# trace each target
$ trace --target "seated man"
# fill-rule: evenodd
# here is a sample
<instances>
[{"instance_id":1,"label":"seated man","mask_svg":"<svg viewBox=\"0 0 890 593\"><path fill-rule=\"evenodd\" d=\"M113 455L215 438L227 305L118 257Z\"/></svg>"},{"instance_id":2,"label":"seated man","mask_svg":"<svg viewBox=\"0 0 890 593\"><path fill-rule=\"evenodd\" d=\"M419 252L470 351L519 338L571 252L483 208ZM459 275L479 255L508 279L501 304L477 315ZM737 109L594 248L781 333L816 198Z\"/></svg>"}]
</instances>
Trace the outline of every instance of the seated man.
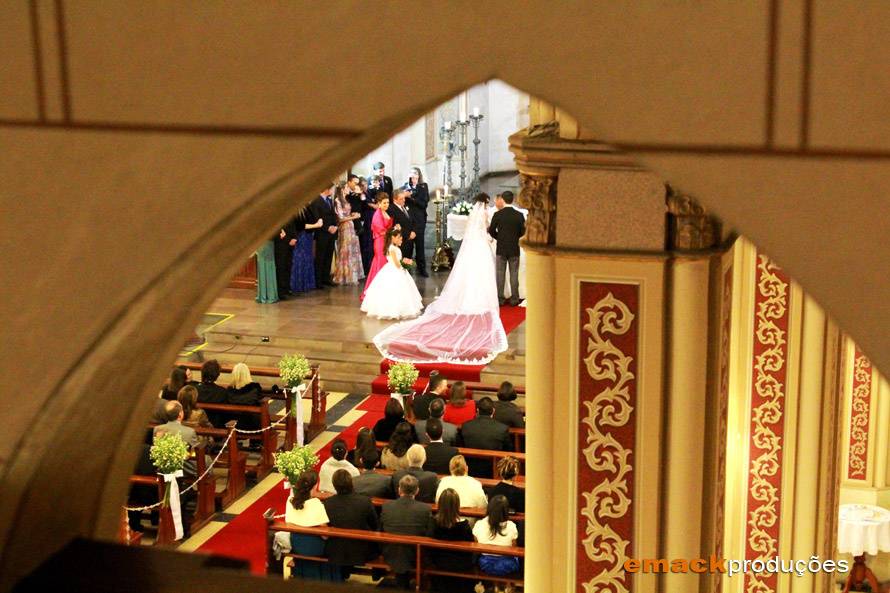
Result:
<instances>
[{"instance_id":1,"label":"seated man","mask_svg":"<svg viewBox=\"0 0 890 593\"><path fill-rule=\"evenodd\" d=\"M362 459L363 467L360 469L361 473L353 478L353 486L355 492L372 498L391 497L392 492L391 485L391 476L373 471L379 462L379 456L376 451L367 453Z\"/></svg>"},{"instance_id":2,"label":"seated man","mask_svg":"<svg viewBox=\"0 0 890 593\"><path fill-rule=\"evenodd\" d=\"M165 434L179 434L189 447L194 447L198 445L199 441L196 431L192 428L182 424L183 416L183 409L179 401L166 401L165 407L166 423L154 427L153 434L155 438ZM183 470L185 475L191 477L197 477L195 458L189 458L185 463Z\"/></svg>"},{"instance_id":3,"label":"seated man","mask_svg":"<svg viewBox=\"0 0 890 593\"><path fill-rule=\"evenodd\" d=\"M417 479L419 486L418 494L416 495L416 499L422 502L431 503L435 503L435 497L438 484L438 478L436 474L430 471L423 470L423 466L426 461L426 451L421 445L415 444L410 446L406 453L406 457L408 461L408 468L403 470L396 471L392 477L392 486L393 492L397 491L401 478L407 475L412 475Z\"/></svg>"},{"instance_id":4,"label":"seated man","mask_svg":"<svg viewBox=\"0 0 890 593\"><path fill-rule=\"evenodd\" d=\"M445 377L436 371L433 371L430 375L429 381L426 390L421 394L415 397L412 405L414 414L415 420L426 420L430 414L429 406L432 401L437 398L442 398L446 392L448 387L448 383Z\"/></svg>"},{"instance_id":5,"label":"seated man","mask_svg":"<svg viewBox=\"0 0 890 593\"><path fill-rule=\"evenodd\" d=\"M509 427L493 418L494 408L492 400L488 396L477 401L477 418L464 423L461 430L464 447L480 449L512 451L513 445L509 432ZM471 458L468 463L471 475L475 477L492 477L492 464L489 459Z\"/></svg>"},{"instance_id":6,"label":"seated man","mask_svg":"<svg viewBox=\"0 0 890 593\"><path fill-rule=\"evenodd\" d=\"M443 399L437 397L430 402L429 407L429 418L435 418L441 420L442 430L442 440L445 444L453 446L458 444L458 429L456 425L444 421L443 418L445 411L445 403ZM426 425L429 420L416 420L415 425L415 430L419 443L425 445L430 442L426 434Z\"/></svg>"},{"instance_id":7,"label":"seated man","mask_svg":"<svg viewBox=\"0 0 890 593\"><path fill-rule=\"evenodd\" d=\"M424 469L437 474L448 474L450 461L455 456L459 454L458 448L443 443L443 423L437 418L430 418L426 423L426 435L429 442L425 449L426 455L426 461L423 466Z\"/></svg>"},{"instance_id":8,"label":"seated man","mask_svg":"<svg viewBox=\"0 0 890 593\"><path fill-rule=\"evenodd\" d=\"M381 514L381 531L388 533L407 535L426 536L432 534L433 524L431 506L414 500L419 488L418 480L413 475L404 475L398 485L399 499L384 503ZM404 589L411 589L410 583L415 561L415 548L411 546L390 544L383 547L383 555L387 563L397 576L397 584Z\"/></svg>"},{"instance_id":9,"label":"seated man","mask_svg":"<svg viewBox=\"0 0 890 593\"><path fill-rule=\"evenodd\" d=\"M378 519L376 511L369 497L354 492L352 476L348 470L338 468L333 474L331 481L336 494L323 501L330 527L374 531L378 530ZM374 542L340 538L329 538L325 544L325 553L332 567L340 567L335 573L346 579L354 566L363 564L375 558L379 553L377 546Z\"/></svg>"}]
</instances>

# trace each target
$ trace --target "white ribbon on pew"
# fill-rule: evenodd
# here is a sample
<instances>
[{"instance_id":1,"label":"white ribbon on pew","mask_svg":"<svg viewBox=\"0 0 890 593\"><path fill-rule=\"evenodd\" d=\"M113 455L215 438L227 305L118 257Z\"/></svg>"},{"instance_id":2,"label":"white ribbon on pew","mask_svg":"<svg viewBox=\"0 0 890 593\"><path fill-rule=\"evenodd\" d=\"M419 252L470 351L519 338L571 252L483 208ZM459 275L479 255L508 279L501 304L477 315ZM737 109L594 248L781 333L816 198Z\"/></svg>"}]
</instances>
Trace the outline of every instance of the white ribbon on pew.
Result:
<instances>
[{"instance_id":1,"label":"white ribbon on pew","mask_svg":"<svg viewBox=\"0 0 890 593\"><path fill-rule=\"evenodd\" d=\"M181 513L180 496L178 485L176 478L183 476L183 471L179 469L176 473L162 474L164 481L170 483L170 491L169 502L174 525L175 533L174 542L183 538L184 532Z\"/></svg>"},{"instance_id":2,"label":"white ribbon on pew","mask_svg":"<svg viewBox=\"0 0 890 593\"><path fill-rule=\"evenodd\" d=\"M292 388L292 393L294 396L294 409L296 428L296 445L302 447L304 443L303 408L302 403L302 399L303 395L309 386L305 383Z\"/></svg>"}]
</instances>

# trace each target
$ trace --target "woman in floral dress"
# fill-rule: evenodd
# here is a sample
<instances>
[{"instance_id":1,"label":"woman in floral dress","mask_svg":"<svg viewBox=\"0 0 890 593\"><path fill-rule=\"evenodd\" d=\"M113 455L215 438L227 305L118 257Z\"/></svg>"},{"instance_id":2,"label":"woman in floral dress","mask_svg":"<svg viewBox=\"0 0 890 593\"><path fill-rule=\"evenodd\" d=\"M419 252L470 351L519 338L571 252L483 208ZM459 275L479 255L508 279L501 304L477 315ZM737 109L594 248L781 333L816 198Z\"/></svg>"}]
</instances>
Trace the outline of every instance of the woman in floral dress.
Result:
<instances>
[{"instance_id":1,"label":"woman in floral dress","mask_svg":"<svg viewBox=\"0 0 890 593\"><path fill-rule=\"evenodd\" d=\"M337 256L333 282L343 285L351 285L356 284L364 277L359 240L356 234L353 221L360 217L361 213L352 213L350 205L346 197L343 184L337 184L334 195L334 208L339 220L338 225Z\"/></svg>"}]
</instances>

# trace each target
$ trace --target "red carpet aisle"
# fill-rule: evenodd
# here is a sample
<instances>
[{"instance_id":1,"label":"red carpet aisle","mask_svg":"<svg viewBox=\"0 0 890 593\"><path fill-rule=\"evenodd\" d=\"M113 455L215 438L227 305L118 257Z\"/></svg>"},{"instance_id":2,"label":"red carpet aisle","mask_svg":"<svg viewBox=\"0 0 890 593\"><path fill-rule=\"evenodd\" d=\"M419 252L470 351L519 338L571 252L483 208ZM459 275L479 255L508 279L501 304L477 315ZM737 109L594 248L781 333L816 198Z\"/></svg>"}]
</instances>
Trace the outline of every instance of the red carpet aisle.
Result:
<instances>
[{"instance_id":1,"label":"red carpet aisle","mask_svg":"<svg viewBox=\"0 0 890 593\"><path fill-rule=\"evenodd\" d=\"M270 490L242 512L200 547L198 551L246 560L250 562L252 573L265 574L266 548L265 540L266 524L262 514L271 507L279 514L284 512L286 500L289 494L279 481ZM360 418L338 434L323 433L331 438L318 452L321 463L330 456L330 449L334 440L338 437L345 439L350 449L354 447L357 433L364 426L371 428L383 415L383 408L388 398L379 398L371 396L354 409L365 412Z\"/></svg>"},{"instance_id":2,"label":"red carpet aisle","mask_svg":"<svg viewBox=\"0 0 890 593\"><path fill-rule=\"evenodd\" d=\"M427 379L431 371L436 370L443 374L451 381L479 382L484 365L456 365L443 363L435 364L419 364L415 365L420 372L420 377L415 384L415 391L421 391L426 388ZM499 311L500 317L506 334L508 334L519 326L525 319L526 311L525 307L502 306ZM385 395L389 394L388 382L386 373L394 362L384 358L380 365L380 374L372 383L372 394Z\"/></svg>"}]
</instances>

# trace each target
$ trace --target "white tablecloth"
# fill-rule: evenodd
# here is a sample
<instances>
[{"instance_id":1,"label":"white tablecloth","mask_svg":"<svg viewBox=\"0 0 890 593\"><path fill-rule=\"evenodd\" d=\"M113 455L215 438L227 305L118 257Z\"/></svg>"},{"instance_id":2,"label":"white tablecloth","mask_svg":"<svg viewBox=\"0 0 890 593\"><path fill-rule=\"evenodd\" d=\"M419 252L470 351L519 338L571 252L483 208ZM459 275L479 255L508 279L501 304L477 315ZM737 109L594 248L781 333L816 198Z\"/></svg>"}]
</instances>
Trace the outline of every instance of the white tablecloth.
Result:
<instances>
[{"instance_id":1,"label":"white tablecloth","mask_svg":"<svg viewBox=\"0 0 890 593\"><path fill-rule=\"evenodd\" d=\"M880 552L890 552L890 510L871 505L848 504L839 506L838 551L842 553L849 553L856 557L864 553L875 555Z\"/></svg>"}]
</instances>

